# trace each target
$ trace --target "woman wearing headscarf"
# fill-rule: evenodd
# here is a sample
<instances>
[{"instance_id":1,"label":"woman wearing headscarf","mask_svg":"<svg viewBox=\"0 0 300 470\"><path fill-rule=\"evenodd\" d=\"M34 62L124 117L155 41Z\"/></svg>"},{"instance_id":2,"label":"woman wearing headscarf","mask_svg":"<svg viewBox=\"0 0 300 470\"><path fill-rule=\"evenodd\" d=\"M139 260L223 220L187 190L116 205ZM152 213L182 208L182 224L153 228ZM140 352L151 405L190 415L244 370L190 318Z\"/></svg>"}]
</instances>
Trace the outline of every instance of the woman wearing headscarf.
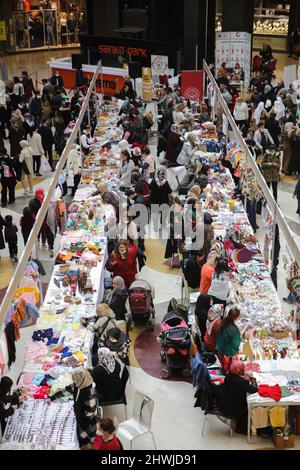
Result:
<instances>
[{"instance_id":1,"label":"woman wearing headscarf","mask_svg":"<svg viewBox=\"0 0 300 470\"><path fill-rule=\"evenodd\" d=\"M224 310L223 305L219 304L215 304L209 309L207 317L206 328L206 332L204 338L204 343L207 350L211 352L216 353L216 344L217 334L220 328L221 324L221 320L223 316Z\"/></svg>"},{"instance_id":2,"label":"woman wearing headscarf","mask_svg":"<svg viewBox=\"0 0 300 470\"><path fill-rule=\"evenodd\" d=\"M252 394L257 392L257 386L251 383L249 377L245 377L245 366L244 362L235 359L231 364L228 375L225 378L224 384L218 387L219 391L217 395L217 405L222 414L235 420L236 422L235 432L247 435L248 408L247 405L247 393Z\"/></svg>"},{"instance_id":3,"label":"woman wearing headscarf","mask_svg":"<svg viewBox=\"0 0 300 470\"><path fill-rule=\"evenodd\" d=\"M100 347L98 350L98 365L91 370L91 374L95 383L98 397L100 403L102 403L115 400L119 398L122 392L122 382L120 376L120 372L121 368L119 363L117 362L113 353L108 348L104 347Z\"/></svg>"},{"instance_id":4,"label":"woman wearing headscarf","mask_svg":"<svg viewBox=\"0 0 300 470\"><path fill-rule=\"evenodd\" d=\"M201 295L201 293L198 297L195 309L195 313L201 334L201 338L203 342L205 340L204 339L206 331L206 321L207 323L208 312L211 306L211 297L208 295Z\"/></svg>"},{"instance_id":5,"label":"woman wearing headscarf","mask_svg":"<svg viewBox=\"0 0 300 470\"><path fill-rule=\"evenodd\" d=\"M131 341L129 337L123 332L118 328L113 328L108 330L106 334L104 335L103 339L99 344L100 347L107 347L110 351L114 352L117 357L127 364L128 362L128 357Z\"/></svg>"},{"instance_id":6,"label":"woman wearing headscarf","mask_svg":"<svg viewBox=\"0 0 300 470\"><path fill-rule=\"evenodd\" d=\"M281 97L279 96L278 96L274 104L274 109L275 117L276 121L279 121L284 118L285 114L285 107Z\"/></svg>"},{"instance_id":7,"label":"woman wearing headscarf","mask_svg":"<svg viewBox=\"0 0 300 470\"><path fill-rule=\"evenodd\" d=\"M171 131L167 141L166 152L165 158L170 166L170 164L172 164L176 163L176 161L182 148L183 144L183 143L180 138L179 129L177 125L174 123L171 127Z\"/></svg>"},{"instance_id":8,"label":"woman wearing headscarf","mask_svg":"<svg viewBox=\"0 0 300 470\"><path fill-rule=\"evenodd\" d=\"M262 100L258 105L254 112L253 117L253 130L257 130L258 128L258 126L261 121L265 122L266 118L267 120L268 115L267 111L265 109L265 104Z\"/></svg>"},{"instance_id":9,"label":"woman wearing headscarf","mask_svg":"<svg viewBox=\"0 0 300 470\"><path fill-rule=\"evenodd\" d=\"M84 445L92 444L96 434L97 428L97 397L95 385L91 373L86 369L82 367L75 369L72 373L72 383L64 389L49 397L49 400L53 401L56 399L66 396L66 392L73 395L74 405L74 412L77 423L77 435L80 448Z\"/></svg>"},{"instance_id":10,"label":"woman wearing headscarf","mask_svg":"<svg viewBox=\"0 0 300 470\"><path fill-rule=\"evenodd\" d=\"M126 288L130 288L136 277L137 271L137 249L135 245L131 245L129 250L129 245L127 240L120 240L117 245L114 251L111 254L107 266L108 269L113 272L113 277L120 276L124 281Z\"/></svg>"},{"instance_id":11,"label":"woman wearing headscarf","mask_svg":"<svg viewBox=\"0 0 300 470\"><path fill-rule=\"evenodd\" d=\"M33 194L33 155L32 150L27 141L28 140L21 140L20 144L21 150L22 148L19 159L19 163L22 165L21 176L21 182L24 189L24 195ZM26 174L29 186L29 192L27 191L25 183L25 176Z\"/></svg>"},{"instance_id":12,"label":"woman wearing headscarf","mask_svg":"<svg viewBox=\"0 0 300 470\"><path fill-rule=\"evenodd\" d=\"M163 169L159 169L155 171L155 175L149 186L151 194L150 199L151 197L151 206L152 204L151 211L152 209L151 217L152 215L156 231L157 231L160 225L160 221L158 219L159 215L158 206L155 210L155 205L157 206L165 204L169 205L169 195L173 192L166 178L166 171ZM165 223L165 219L161 222Z\"/></svg>"},{"instance_id":13,"label":"woman wearing headscarf","mask_svg":"<svg viewBox=\"0 0 300 470\"><path fill-rule=\"evenodd\" d=\"M39 210L43 202L45 196L44 189L42 188L37 188L35 192L34 198L32 198L29 202L29 207L33 213L37 216Z\"/></svg>"},{"instance_id":14,"label":"woman wearing headscarf","mask_svg":"<svg viewBox=\"0 0 300 470\"><path fill-rule=\"evenodd\" d=\"M295 130L293 122L287 121L284 126L283 139L283 157L282 168L281 172L284 174L288 175L290 174L289 167L292 156L292 145L294 138L295 134Z\"/></svg>"},{"instance_id":15,"label":"woman wearing headscarf","mask_svg":"<svg viewBox=\"0 0 300 470\"><path fill-rule=\"evenodd\" d=\"M109 295L107 299L107 303L115 315L116 319L121 321L124 320L127 312L126 307L126 302L128 298L128 292L125 285L123 278L119 276L113 278L112 284L113 290Z\"/></svg>"},{"instance_id":16,"label":"woman wearing headscarf","mask_svg":"<svg viewBox=\"0 0 300 470\"><path fill-rule=\"evenodd\" d=\"M298 124L297 124L294 137L292 144L292 152L291 159L289 165L289 171L295 180L297 177L300 173L300 125Z\"/></svg>"},{"instance_id":17,"label":"woman wearing headscarf","mask_svg":"<svg viewBox=\"0 0 300 470\"><path fill-rule=\"evenodd\" d=\"M12 415L22 402L27 399L24 388L20 388L16 391L11 394L11 389L13 385L13 381L7 376L2 376L0 383L0 420L2 433L4 433L7 418Z\"/></svg>"},{"instance_id":18,"label":"woman wearing headscarf","mask_svg":"<svg viewBox=\"0 0 300 470\"><path fill-rule=\"evenodd\" d=\"M115 321L115 314L107 304L103 303L96 306L96 315L89 317L82 317L80 320L81 325L86 328L90 331L94 333L94 345L92 349L92 355L96 354L99 347L98 344L106 332L112 328L117 326L117 323Z\"/></svg>"},{"instance_id":19,"label":"woman wearing headscarf","mask_svg":"<svg viewBox=\"0 0 300 470\"><path fill-rule=\"evenodd\" d=\"M214 229L212 223L213 223L213 219L210 213L206 212L204 214L204 240L203 249L205 258L207 257L209 252L211 248L211 244L214 239Z\"/></svg>"}]
</instances>

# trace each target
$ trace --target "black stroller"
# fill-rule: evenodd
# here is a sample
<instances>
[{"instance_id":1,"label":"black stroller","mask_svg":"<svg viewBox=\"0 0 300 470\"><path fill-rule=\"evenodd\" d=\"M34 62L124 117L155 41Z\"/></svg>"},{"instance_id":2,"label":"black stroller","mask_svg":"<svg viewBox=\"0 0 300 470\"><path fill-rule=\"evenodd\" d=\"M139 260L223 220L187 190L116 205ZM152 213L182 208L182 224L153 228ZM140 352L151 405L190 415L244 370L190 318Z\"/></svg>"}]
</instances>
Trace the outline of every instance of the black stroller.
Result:
<instances>
[{"instance_id":1,"label":"black stroller","mask_svg":"<svg viewBox=\"0 0 300 470\"><path fill-rule=\"evenodd\" d=\"M159 337L162 343L162 348L160 353L162 361L166 364L161 370L161 377L166 379L170 377L172 374L173 369L181 369L184 377L188 377L191 376L190 356L190 344L191 346L190 332L189 328L183 316L177 312L168 312L164 317L160 329L160 333Z\"/></svg>"}]
</instances>

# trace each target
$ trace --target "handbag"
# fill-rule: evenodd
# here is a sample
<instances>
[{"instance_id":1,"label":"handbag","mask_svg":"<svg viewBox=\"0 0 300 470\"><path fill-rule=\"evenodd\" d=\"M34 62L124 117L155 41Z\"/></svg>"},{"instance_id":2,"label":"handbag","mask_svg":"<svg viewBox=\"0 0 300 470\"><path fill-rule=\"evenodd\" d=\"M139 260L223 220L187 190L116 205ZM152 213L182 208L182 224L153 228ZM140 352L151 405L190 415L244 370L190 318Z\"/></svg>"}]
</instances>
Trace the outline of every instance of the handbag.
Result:
<instances>
[{"instance_id":1,"label":"handbag","mask_svg":"<svg viewBox=\"0 0 300 470\"><path fill-rule=\"evenodd\" d=\"M47 159L44 155L42 155L41 160L40 171L43 173L47 173L51 172L51 167Z\"/></svg>"},{"instance_id":2,"label":"handbag","mask_svg":"<svg viewBox=\"0 0 300 470\"><path fill-rule=\"evenodd\" d=\"M30 174L30 172L27 165L26 161L24 160L25 161L21 162L22 167L21 167L25 174L28 175Z\"/></svg>"}]
</instances>

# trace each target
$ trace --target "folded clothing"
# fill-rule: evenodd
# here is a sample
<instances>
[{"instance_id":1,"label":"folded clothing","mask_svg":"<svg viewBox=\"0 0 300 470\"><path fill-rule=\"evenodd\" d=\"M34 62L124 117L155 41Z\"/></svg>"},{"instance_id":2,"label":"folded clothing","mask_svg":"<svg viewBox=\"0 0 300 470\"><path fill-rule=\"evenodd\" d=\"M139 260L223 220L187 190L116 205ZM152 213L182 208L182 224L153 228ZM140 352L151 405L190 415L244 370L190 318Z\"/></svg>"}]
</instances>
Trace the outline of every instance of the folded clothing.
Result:
<instances>
[{"instance_id":1,"label":"folded clothing","mask_svg":"<svg viewBox=\"0 0 300 470\"><path fill-rule=\"evenodd\" d=\"M32 336L32 340L35 341L42 341L45 339L51 340L51 339L53 336L53 330L52 328L48 328L50 329L40 330L34 331Z\"/></svg>"},{"instance_id":2,"label":"folded clothing","mask_svg":"<svg viewBox=\"0 0 300 470\"><path fill-rule=\"evenodd\" d=\"M290 396L294 394L294 392L290 390L287 386L282 386L281 389L281 394L282 398L284 398Z\"/></svg>"},{"instance_id":3,"label":"folded clothing","mask_svg":"<svg viewBox=\"0 0 300 470\"><path fill-rule=\"evenodd\" d=\"M47 399L50 391L50 387L48 386L40 386L33 395L34 399Z\"/></svg>"},{"instance_id":4,"label":"folded clothing","mask_svg":"<svg viewBox=\"0 0 300 470\"><path fill-rule=\"evenodd\" d=\"M270 398L276 401L280 401L281 397L281 387L280 389L279 385L271 386L264 384L260 385L259 384L258 393L259 395L263 397Z\"/></svg>"},{"instance_id":5,"label":"folded clothing","mask_svg":"<svg viewBox=\"0 0 300 470\"><path fill-rule=\"evenodd\" d=\"M42 342L31 342L25 344L25 347L24 362L31 362L37 359L40 361L40 359L48 354L48 351L45 344Z\"/></svg>"}]
</instances>

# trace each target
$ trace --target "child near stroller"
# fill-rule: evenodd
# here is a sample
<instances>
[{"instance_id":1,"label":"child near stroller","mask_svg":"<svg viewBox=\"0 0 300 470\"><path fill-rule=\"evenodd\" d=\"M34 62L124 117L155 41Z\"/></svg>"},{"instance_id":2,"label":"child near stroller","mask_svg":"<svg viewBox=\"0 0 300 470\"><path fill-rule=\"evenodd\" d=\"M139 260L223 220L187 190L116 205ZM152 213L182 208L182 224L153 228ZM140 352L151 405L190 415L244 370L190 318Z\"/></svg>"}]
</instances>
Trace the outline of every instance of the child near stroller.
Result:
<instances>
[{"instance_id":1,"label":"child near stroller","mask_svg":"<svg viewBox=\"0 0 300 470\"><path fill-rule=\"evenodd\" d=\"M145 322L149 321L152 325L150 317L155 318L155 313L153 301L155 293L153 288L147 281L140 279L133 281L130 287L129 292L129 302L131 313L131 320L137 323L140 322ZM127 331L129 328L131 324L127 324Z\"/></svg>"},{"instance_id":2,"label":"child near stroller","mask_svg":"<svg viewBox=\"0 0 300 470\"><path fill-rule=\"evenodd\" d=\"M183 377L188 377L191 375L190 356L190 344L191 346L190 332L189 328L183 316L177 312L168 312L164 317L160 329L160 334L158 338L162 344L162 348L160 353L162 361L165 362L165 366L161 370L161 377L165 379L169 378L171 376L174 369L181 369Z\"/></svg>"}]
</instances>

